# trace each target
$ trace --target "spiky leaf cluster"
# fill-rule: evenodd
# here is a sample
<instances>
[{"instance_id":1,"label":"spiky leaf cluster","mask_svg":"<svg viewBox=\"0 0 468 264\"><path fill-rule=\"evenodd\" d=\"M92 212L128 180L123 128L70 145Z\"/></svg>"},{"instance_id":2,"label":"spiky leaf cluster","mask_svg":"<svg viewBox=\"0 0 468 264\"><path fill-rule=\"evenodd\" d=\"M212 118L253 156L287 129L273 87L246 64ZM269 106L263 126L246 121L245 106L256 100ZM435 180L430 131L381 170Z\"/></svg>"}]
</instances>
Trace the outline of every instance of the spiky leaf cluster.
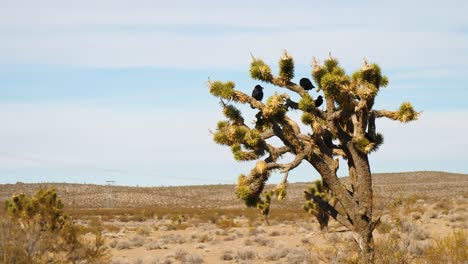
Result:
<instances>
[{"instance_id":1,"label":"spiky leaf cluster","mask_svg":"<svg viewBox=\"0 0 468 264\"><path fill-rule=\"evenodd\" d=\"M380 67L376 64L369 64L365 62L364 66L358 71L353 74L352 78L354 86L354 93L358 95L361 98L367 99L376 97L381 87L384 87L388 85L388 78L382 75Z\"/></svg>"},{"instance_id":2,"label":"spiky leaf cluster","mask_svg":"<svg viewBox=\"0 0 468 264\"><path fill-rule=\"evenodd\" d=\"M269 97L266 103L266 105L263 111L263 116L268 119L277 120L279 120L283 118L287 110L285 106L284 101L282 97L276 93L273 96Z\"/></svg>"},{"instance_id":3,"label":"spiky leaf cluster","mask_svg":"<svg viewBox=\"0 0 468 264\"><path fill-rule=\"evenodd\" d=\"M263 217L268 217L271 203L272 195L273 197L274 193L271 189L270 191L265 191L263 194L263 198L260 198L256 205L257 209L259 209Z\"/></svg>"},{"instance_id":4,"label":"spiky leaf cluster","mask_svg":"<svg viewBox=\"0 0 468 264\"><path fill-rule=\"evenodd\" d=\"M254 169L250 173L249 177L242 175L239 176L237 185L235 191L236 196L240 199L244 201L247 206L251 207L255 207L260 200L261 202L260 195L264 188L266 181L270 175L270 171L267 170L267 166L266 162L262 161L258 161Z\"/></svg>"},{"instance_id":5,"label":"spiky leaf cluster","mask_svg":"<svg viewBox=\"0 0 468 264\"><path fill-rule=\"evenodd\" d=\"M322 230L328 225L329 216L323 208L317 203L313 199L313 197L318 197L325 202L329 202L335 199L331 197L329 189L324 186L321 180L317 180L309 188L307 192L305 192L304 197L306 200L305 204L303 205L303 209L308 213L316 217L316 218L320 224Z\"/></svg>"},{"instance_id":6,"label":"spiky leaf cluster","mask_svg":"<svg viewBox=\"0 0 468 264\"><path fill-rule=\"evenodd\" d=\"M404 123L412 121L417 120L419 116L419 113L416 111L414 109L410 102L405 102L401 104L401 105L398 112L397 111L397 115L396 119L397 119Z\"/></svg>"},{"instance_id":7,"label":"spiky leaf cluster","mask_svg":"<svg viewBox=\"0 0 468 264\"><path fill-rule=\"evenodd\" d=\"M213 82L209 82L210 93L215 96L221 98L228 100L232 100L235 92L234 87L235 87L235 83L231 81L225 82L219 81L215 81Z\"/></svg>"},{"instance_id":8,"label":"spiky leaf cluster","mask_svg":"<svg viewBox=\"0 0 468 264\"><path fill-rule=\"evenodd\" d=\"M54 231L60 229L65 225L69 218L69 217L63 210L63 204L59 198L56 191L52 189L46 190L40 189L34 196L30 197L23 194L15 195L12 198L5 201L5 209L9 216L18 220L26 224L37 218L38 218L42 228L47 230Z\"/></svg>"},{"instance_id":9,"label":"spiky leaf cluster","mask_svg":"<svg viewBox=\"0 0 468 264\"><path fill-rule=\"evenodd\" d=\"M223 110L223 113L226 117L227 118L233 122L242 123L244 122L244 120L241 113L237 108L232 105L226 105Z\"/></svg>"},{"instance_id":10,"label":"spiky leaf cluster","mask_svg":"<svg viewBox=\"0 0 468 264\"><path fill-rule=\"evenodd\" d=\"M222 121L218 122L217 129L213 136L215 142L221 145L226 145L231 146L231 150L235 159L239 161L246 161L258 159L262 155L264 154L264 142L261 137L260 131L256 129L251 129L243 124L244 120L241 115L241 113L238 109L231 105L225 105L223 112L230 121Z\"/></svg>"},{"instance_id":11,"label":"spiky leaf cluster","mask_svg":"<svg viewBox=\"0 0 468 264\"><path fill-rule=\"evenodd\" d=\"M383 135L379 133L377 133L374 140L372 140L366 136L358 137L353 138L353 142L356 149L361 152L364 153L369 154L369 153L377 151L379 147L383 144L384 140Z\"/></svg>"},{"instance_id":12,"label":"spiky leaf cluster","mask_svg":"<svg viewBox=\"0 0 468 264\"><path fill-rule=\"evenodd\" d=\"M273 78L270 67L266 64L263 60L254 58L252 62L251 63L250 70L250 74L252 78L252 79L259 80L266 82L271 82Z\"/></svg>"},{"instance_id":13,"label":"spiky leaf cluster","mask_svg":"<svg viewBox=\"0 0 468 264\"><path fill-rule=\"evenodd\" d=\"M324 65L315 65L312 74L315 81L324 92L326 96L338 97L345 88L343 87L349 84L350 80L348 76L345 73L344 69L339 66L337 59L330 57L324 61Z\"/></svg>"},{"instance_id":14,"label":"spiky leaf cluster","mask_svg":"<svg viewBox=\"0 0 468 264\"><path fill-rule=\"evenodd\" d=\"M280 79L284 82L288 82L294 78L294 61L292 57L285 50L279 61L279 75Z\"/></svg>"},{"instance_id":15,"label":"spiky leaf cluster","mask_svg":"<svg viewBox=\"0 0 468 264\"><path fill-rule=\"evenodd\" d=\"M308 113L306 113L306 112L302 114L301 119L302 123L306 125L310 125L313 124L315 118L312 114Z\"/></svg>"},{"instance_id":16,"label":"spiky leaf cluster","mask_svg":"<svg viewBox=\"0 0 468 264\"><path fill-rule=\"evenodd\" d=\"M301 99L298 104L299 109L305 112L310 112L315 109L316 109L315 102L312 97L308 94L305 94Z\"/></svg>"}]
</instances>

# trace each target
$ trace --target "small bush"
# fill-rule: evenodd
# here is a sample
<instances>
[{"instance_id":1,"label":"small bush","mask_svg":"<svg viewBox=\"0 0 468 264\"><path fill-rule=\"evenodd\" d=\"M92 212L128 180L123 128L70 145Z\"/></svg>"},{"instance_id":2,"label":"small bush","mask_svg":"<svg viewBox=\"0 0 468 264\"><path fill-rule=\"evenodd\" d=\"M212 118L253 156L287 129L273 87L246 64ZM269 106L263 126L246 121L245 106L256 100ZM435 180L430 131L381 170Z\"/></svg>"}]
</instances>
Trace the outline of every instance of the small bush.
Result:
<instances>
[{"instance_id":1,"label":"small bush","mask_svg":"<svg viewBox=\"0 0 468 264\"><path fill-rule=\"evenodd\" d=\"M238 250L237 252L236 259L243 260L251 260L255 258L256 257L256 253L254 251L250 250L246 249L248 250Z\"/></svg>"},{"instance_id":2,"label":"small bush","mask_svg":"<svg viewBox=\"0 0 468 264\"><path fill-rule=\"evenodd\" d=\"M129 249L131 248L131 243L127 240L122 240L117 243L116 247L118 250Z\"/></svg>"},{"instance_id":3,"label":"small bush","mask_svg":"<svg viewBox=\"0 0 468 264\"><path fill-rule=\"evenodd\" d=\"M135 247L139 247L143 246L146 240L145 237L138 235L134 236L133 236L130 241L131 241L132 246Z\"/></svg>"},{"instance_id":4,"label":"small bush","mask_svg":"<svg viewBox=\"0 0 468 264\"><path fill-rule=\"evenodd\" d=\"M465 263L468 259L468 244L467 231L463 230L458 230L449 235L445 237L435 239L435 241L433 245L427 248L425 255L426 260L430 263Z\"/></svg>"},{"instance_id":5,"label":"small bush","mask_svg":"<svg viewBox=\"0 0 468 264\"><path fill-rule=\"evenodd\" d=\"M225 261L229 261L234 259L234 255L232 254L234 254L232 250L224 250L221 255L220 259Z\"/></svg>"}]
</instances>

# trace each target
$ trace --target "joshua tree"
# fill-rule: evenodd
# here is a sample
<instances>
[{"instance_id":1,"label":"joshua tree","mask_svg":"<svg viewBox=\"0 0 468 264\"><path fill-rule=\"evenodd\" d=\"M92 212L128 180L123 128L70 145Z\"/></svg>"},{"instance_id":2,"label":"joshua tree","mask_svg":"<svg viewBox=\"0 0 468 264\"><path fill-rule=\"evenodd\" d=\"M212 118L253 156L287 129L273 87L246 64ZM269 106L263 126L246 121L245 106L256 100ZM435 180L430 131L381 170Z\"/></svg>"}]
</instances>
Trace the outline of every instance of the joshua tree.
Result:
<instances>
[{"instance_id":1,"label":"joshua tree","mask_svg":"<svg viewBox=\"0 0 468 264\"><path fill-rule=\"evenodd\" d=\"M372 218L373 201L372 180L368 154L376 150L383 142L383 136L376 131L376 118L384 117L403 122L407 122L418 119L418 114L408 102L403 103L397 111L377 110L373 109L375 99L380 89L388 85L388 78L382 75L380 67L365 60L363 66L349 77L339 65L337 59L330 55L321 65L317 60L313 59L312 77L318 87L316 92L323 91L325 99L325 111L316 107L312 96L302 87L293 82L294 74L294 59L285 51L279 61L279 75L274 76L269 66L262 60L252 56L250 74L252 78L288 90L301 99L295 103L287 93L275 93L263 103L236 89L234 82L208 81L210 93L220 99L224 114L228 120L219 121L213 139L219 144L230 146L235 159L239 161L258 161L247 177L240 174L235 192L240 199L244 200L247 206L255 206L263 201L261 195L266 182L273 171L278 171L285 174L283 184L287 181L288 173L304 161L312 165L337 200L336 207L317 195L311 197L326 213L353 232L353 236L359 247L360 260L364 263L372 263L374 255L372 232L380 221ZM255 125L249 128L240 112L232 103L248 104L257 111ZM337 176L339 157L347 162L350 180L350 185L346 186ZM302 111L301 121L310 128L309 134L302 132L298 124L287 115L290 109ZM281 157L288 152L296 158L288 163L282 163ZM274 146L267 140L275 137L280 139L282 146ZM277 186L284 193L284 186Z\"/></svg>"},{"instance_id":2,"label":"joshua tree","mask_svg":"<svg viewBox=\"0 0 468 264\"><path fill-rule=\"evenodd\" d=\"M316 180L313 184L307 191L304 191L304 198L306 199L306 203L303 205L303 209L308 213L316 217L320 225L320 230L327 230L328 228L329 216L325 210L319 204L314 201L313 197L315 196L319 197L324 201L329 203L332 207L336 206L336 199L332 195L329 189L321 180Z\"/></svg>"}]
</instances>

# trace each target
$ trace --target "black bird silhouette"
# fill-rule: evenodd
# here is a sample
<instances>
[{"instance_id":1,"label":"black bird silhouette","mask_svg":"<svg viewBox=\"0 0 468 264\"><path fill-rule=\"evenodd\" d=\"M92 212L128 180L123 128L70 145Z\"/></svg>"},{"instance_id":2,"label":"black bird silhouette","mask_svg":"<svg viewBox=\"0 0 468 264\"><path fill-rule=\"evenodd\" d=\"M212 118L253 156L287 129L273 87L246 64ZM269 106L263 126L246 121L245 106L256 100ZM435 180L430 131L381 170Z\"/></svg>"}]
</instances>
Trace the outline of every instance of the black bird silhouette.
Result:
<instances>
[{"instance_id":1,"label":"black bird silhouette","mask_svg":"<svg viewBox=\"0 0 468 264\"><path fill-rule=\"evenodd\" d=\"M264 88L262 86L258 85L257 84L252 92L252 97L256 99L257 101L261 101L263 98L263 90Z\"/></svg>"},{"instance_id":2,"label":"black bird silhouette","mask_svg":"<svg viewBox=\"0 0 468 264\"><path fill-rule=\"evenodd\" d=\"M323 103L323 98L320 94L315 101L315 105L316 107L320 107Z\"/></svg>"},{"instance_id":3,"label":"black bird silhouette","mask_svg":"<svg viewBox=\"0 0 468 264\"><path fill-rule=\"evenodd\" d=\"M263 95L263 90L264 88L262 86L258 85L256 85L252 92L252 97L258 101L260 101L263 99L264 93ZM253 107L251 106L251 108L255 108Z\"/></svg>"},{"instance_id":4,"label":"black bird silhouette","mask_svg":"<svg viewBox=\"0 0 468 264\"><path fill-rule=\"evenodd\" d=\"M312 84L312 82L307 78L301 78L299 82L300 86L306 90L311 90L316 87Z\"/></svg>"}]
</instances>

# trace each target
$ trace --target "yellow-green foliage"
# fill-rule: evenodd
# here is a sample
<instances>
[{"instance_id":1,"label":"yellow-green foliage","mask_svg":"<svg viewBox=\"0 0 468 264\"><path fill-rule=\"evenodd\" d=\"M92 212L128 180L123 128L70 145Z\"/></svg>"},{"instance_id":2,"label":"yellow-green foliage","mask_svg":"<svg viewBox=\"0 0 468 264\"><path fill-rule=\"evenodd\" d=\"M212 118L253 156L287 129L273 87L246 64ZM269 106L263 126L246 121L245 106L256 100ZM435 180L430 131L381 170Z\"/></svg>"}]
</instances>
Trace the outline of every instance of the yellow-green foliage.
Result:
<instances>
[{"instance_id":1,"label":"yellow-green foliage","mask_svg":"<svg viewBox=\"0 0 468 264\"><path fill-rule=\"evenodd\" d=\"M339 96L343 87L343 85L345 85L349 84L349 77L345 75L341 75L341 71L339 71L337 75L335 72L330 72L325 74L321 79L320 86L323 90L326 97L331 96L335 96L333 97Z\"/></svg>"},{"instance_id":2,"label":"yellow-green foliage","mask_svg":"<svg viewBox=\"0 0 468 264\"><path fill-rule=\"evenodd\" d=\"M242 122L244 121L240 111L237 108L232 105L226 105L223 109L223 114L229 119L234 122Z\"/></svg>"},{"instance_id":3,"label":"yellow-green foliage","mask_svg":"<svg viewBox=\"0 0 468 264\"><path fill-rule=\"evenodd\" d=\"M210 93L215 96L218 97L229 100L233 99L235 83L231 81L226 82L216 81L212 81L214 82L209 82Z\"/></svg>"},{"instance_id":4,"label":"yellow-green foliage","mask_svg":"<svg viewBox=\"0 0 468 264\"><path fill-rule=\"evenodd\" d=\"M312 73L312 75L314 79L315 83L317 83L319 86L320 87L321 80L323 76L327 73L326 68L319 65L317 65L313 68Z\"/></svg>"},{"instance_id":5,"label":"yellow-green foliage","mask_svg":"<svg viewBox=\"0 0 468 264\"><path fill-rule=\"evenodd\" d=\"M251 61L250 74L252 78L252 79L259 80L267 82L271 82L273 78L270 67L266 64L263 60L254 58L252 62Z\"/></svg>"},{"instance_id":6,"label":"yellow-green foliage","mask_svg":"<svg viewBox=\"0 0 468 264\"><path fill-rule=\"evenodd\" d=\"M376 64L367 64L367 61L363 67L352 75L352 79L354 83L355 91L354 91L359 97L364 99L373 98L377 95L380 88L388 85L388 78L382 75L380 67Z\"/></svg>"},{"instance_id":7,"label":"yellow-green foliage","mask_svg":"<svg viewBox=\"0 0 468 264\"><path fill-rule=\"evenodd\" d=\"M258 195L252 194L252 189L251 191L248 181L247 183L247 178L245 175L241 174L238 178L238 183L235 189L235 193L237 197L245 202L245 203L248 207L252 207L256 206L256 205L259 200L259 199Z\"/></svg>"},{"instance_id":8,"label":"yellow-green foliage","mask_svg":"<svg viewBox=\"0 0 468 264\"><path fill-rule=\"evenodd\" d=\"M312 114L308 113L303 113L301 117L301 121L306 125L311 125L313 122L315 118Z\"/></svg>"},{"instance_id":9,"label":"yellow-green foliage","mask_svg":"<svg viewBox=\"0 0 468 264\"><path fill-rule=\"evenodd\" d=\"M328 226L329 216L321 206L313 200L313 197L317 197L321 198L324 202L333 202L329 194L329 190L323 184L321 180L317 180L309 188L307 192L305 192L304 197L306 200L305 204L303 205L303 209L309 214L315 216L318 221L320 225L321 229L325 229Z\"/></svg>"},{"instance_id":10,"label":"yellow-green foliage","mask_svg":"<svg viewBox=\"0 0 468 264\"><path fill-rule=\"evenodd\" d=\"M371 84L377 88L384 87L388 85L388 79L387 77L382 75L380 67L376 64L369 64L365 63L365 65L358 71L354 73L352 77L353 81L355 81L361 83L367 83Z\"/></svg>"},{"instance_id":11,"label":"yellow-green foliage","mask_svg":"<svg viewBox=\"0 0 468 264\"><path fill-rule=\"evenodd\" d=\"M379 133L377 133L375 137L375 141L371 141L366 137L353 138L352 142L353 140L354 145L358 151L368 154L369 153L377 151L379 147L383 144L384 140L383 135Z\"/></svg>"},{"instance_id":12,"label":"yellow-green foliage","mask_svg":"<svg viewBox=\"0 0 468 264\"><path fill-rule=\"evenodd\" d=\"M33 197L29 197L23 194L15 195L9 200L5 200L5 209L10 216L26 224L30 223L32 219L38 218L42 229L55 230L62 228L70 216L63 212L63 204L58 197L57 193L54 189L46 190L40 189Z\"/></svg>"},{"instance_id":13,"label":"yellow-green foliage","mask_svg":"<svg viewBox=\"0 0 468 264\"><path fill-rule=\"evenodd\" d=\"M287 82L294 78L294 61L292 57L285 50L279 61L279 76L282 81Z\"/></svg>"},{"instance_id":14,"label":"yellow-green foliage","mask_svg":"<svg viewBox=\"0 0 468 264\"><path fill-rule=\"evenodd\" d=\"M300 109L305 112L309 112L316 108L315 106L315 102L309 94L305 94L301 99L298 104L299 109Z\"/></svg>"},{"instance_id":15,"label":"yellow-green foliage","mask_svg":"<svg viewBox=\"0 0 468 264\"><path fill-rule=\"evenodd\" d=\"M412 105L408 102L403 102L405 103L402 103L397 114L397 119L404 123L416 120L418 119L419 113L415 111Z\"/></svg>"},{"instance_id":16,"label":"yellow-green foliage","mask_svg":"<svg viewBox=\"0 0 468 264\"><path fill-rule=\"evenodd\" d=\"M89 230L93 233L93 238L89 237L84 237L80 235L81 227L77 226L72 222L70 217L62 210L63 206L55 190L40 190L32 197L24 195L15 195L4 203L7 214L0 216L0 258L0 262L7 263L109 263L109 258L102 234L102 228L100 224Z\"/></svg>"},{"instance_id":17,"label":"yellow-green foliage","mask_svg":"<svg viewBox=\"0 0 468 264\"><path fill-rule=\"evenodd\" d=\"M315 81L324 92L325 96L327 97L329 96L338 97L350 82L350 78L345 73L344 69L338 66L338 60L334 58L330 57L324 61L324 63L322 66L317 64L314 67L312 74Z\"/></svg>"},{"instance_id":18,"label":"yellow-green foliage","mask_svg":"<svg viewBox=\"0 0 468 264\"><path fill-rule=\"evenodd\" d=\"M247 161L254 160L258 159L259 156L254 152L250 151L243 151L240 145L238 144L234 144L231 146L231 150L234 156L234 159L238 161Z\"/></svg>"},{"instance_id":19,"label":"yellow-green foliage","mask_svg":"<svg viewBox=\"0 0 468 264\"><path fill-rule=\"evenodd\" d=\"M279 119L283 118L286 112L286 108L282 97L276 93L274 95L267 99L266 105L263 111L263 116L268 119Z\"/></svg>"}]
</instances>

